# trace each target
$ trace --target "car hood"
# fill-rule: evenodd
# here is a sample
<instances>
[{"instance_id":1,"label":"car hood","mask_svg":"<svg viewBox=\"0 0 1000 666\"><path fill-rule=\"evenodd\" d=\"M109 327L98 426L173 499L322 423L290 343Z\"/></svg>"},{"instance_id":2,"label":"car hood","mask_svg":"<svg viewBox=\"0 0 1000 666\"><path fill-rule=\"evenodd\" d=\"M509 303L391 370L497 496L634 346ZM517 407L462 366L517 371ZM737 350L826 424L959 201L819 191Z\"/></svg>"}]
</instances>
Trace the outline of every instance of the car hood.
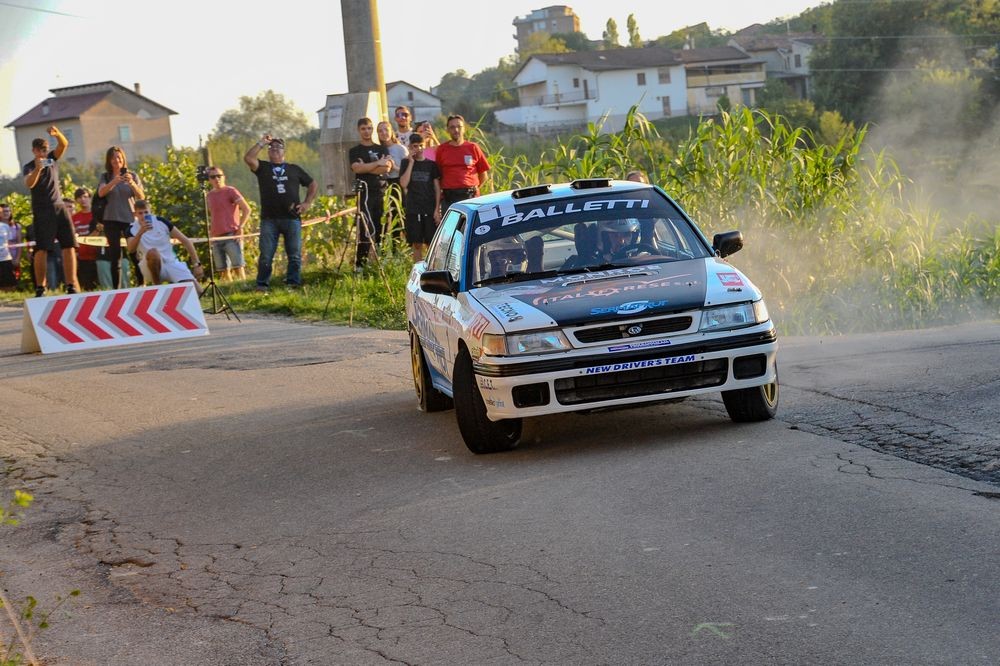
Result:
<instances>
[{"instance_id":1,"label":"car hood","mask_svg":"<svg viewBox=\"0 0 1000 666\"><path fill-rule=\"evenodd\" d=\"M605 321L620 321L699 308L703 306L755 300L760 294L744 275L730 265L715 258L707 258L639 266L476 288L469 293L495 316L507 331L529 330L554 326L574 326Z\"/></svg>"}]
</instances>

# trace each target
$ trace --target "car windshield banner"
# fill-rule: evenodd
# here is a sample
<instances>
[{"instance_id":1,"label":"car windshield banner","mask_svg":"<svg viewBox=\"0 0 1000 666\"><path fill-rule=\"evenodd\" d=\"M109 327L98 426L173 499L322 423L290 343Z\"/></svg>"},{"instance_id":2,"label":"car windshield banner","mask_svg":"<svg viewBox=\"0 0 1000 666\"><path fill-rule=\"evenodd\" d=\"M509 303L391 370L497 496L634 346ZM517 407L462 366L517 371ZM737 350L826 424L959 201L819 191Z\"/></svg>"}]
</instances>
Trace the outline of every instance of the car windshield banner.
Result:
<instances>
[{"instance_id":1,"label":"car windshield banner","mask_svg":"<svg viewBox=\"0 0 1000 666\"><path fill-rule=\"evenodd\" d=\"M516 204L512 200L479 208L473 227L471 242L473 246L502 237L562 225L626 218L668 218L679 219L683 217L668 200L654 189L647 189L615 193L604 192L599 195L585 192L576 197L551 201Z\"/></svg>"}]
</instances>

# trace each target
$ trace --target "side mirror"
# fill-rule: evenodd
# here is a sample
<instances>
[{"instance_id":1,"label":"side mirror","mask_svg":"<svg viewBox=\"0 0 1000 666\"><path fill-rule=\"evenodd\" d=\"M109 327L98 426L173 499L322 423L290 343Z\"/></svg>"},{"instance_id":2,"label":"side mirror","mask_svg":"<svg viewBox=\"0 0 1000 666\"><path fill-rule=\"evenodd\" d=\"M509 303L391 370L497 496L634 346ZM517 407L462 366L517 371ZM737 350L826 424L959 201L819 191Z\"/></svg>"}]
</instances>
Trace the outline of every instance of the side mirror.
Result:
<instances>
[{"instance_id":1,"label":"side mirror","mask_svg":"<svg viewBox=\"0 0 1000 666\"><path fill-rule=\"evenodd\" d=\"M743 237L741 231L732 231L718 234L713 237L713 249L720 258L724 258L737 252L743 248Z\"/></svg>"},{"instance_id":2,"label":"side mirror","mask_svg":"<svg viewBox=\"0 0 1000 666\"><path fill-rule=\"evenodd\" d=\"M447 295L455 295L458 289L458 285L454 280L449 271L428 271L421 274L419 282L421 290L427 293Z\"/></svg>"}]
</instances>

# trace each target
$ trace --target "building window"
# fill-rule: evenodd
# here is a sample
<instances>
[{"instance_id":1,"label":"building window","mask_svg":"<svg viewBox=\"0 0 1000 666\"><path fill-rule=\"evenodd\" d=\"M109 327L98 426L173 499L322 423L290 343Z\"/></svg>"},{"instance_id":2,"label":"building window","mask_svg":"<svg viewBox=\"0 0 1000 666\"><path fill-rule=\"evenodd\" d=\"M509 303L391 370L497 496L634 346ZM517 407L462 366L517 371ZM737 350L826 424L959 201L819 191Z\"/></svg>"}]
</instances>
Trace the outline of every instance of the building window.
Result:
<instances>
[{"instance_id":1,"label":"building window","mask_svg":"<svg viewBox=\"0 0 1000 666\"><path fill-rule=\"evenodd\" d=\"M412 91L408 91L407 94L407 100L409 101L413 101L414 97L414 95Z\"/></svg>"},{"instance_id":2,"label":"building window","mask_svg":"<svg viewBox=\"0 0 1000 666\"><path fill-rule=\"evenodd\" d=\"M63 134L71 145L74 143L73 138L73 133L72 129L65 129L61 130Z\"/></svg>"},{"instance_id":3,"label":"building window","mask_svg":"<svg viewBox=\"0 0 1000 666\"><path fill-rule=\"evenodd\" d=\"M802 66L802 62L801 55L797 53L794 57L795 64L795 68L801 68Z\"/></svg>"},{"instance_id":4,"label":"building window","mask_svg":"<svg viewBox=\"0 0 1000 666\"><path fill-rule=\"evenodd\" d=\"M579 78L574 78L573 81L573 87L575 88L579 88L580 86L580 82Z\"/></svg>"},{"instance_id":5,"label":"building window","mask_svg":"<svg viewBox=\"0 0 1000 666\"><path fill-rule=\"evenodd\" d=\"M670 117L671 115L670 97L668 96L661 97L662 103L662 112L664 117Z\"/></svg>"},{"instance_id":6,"label":"building window","mask_svg":"<svg viewBox=\"0 0 1000 666\"><path fill-rule=\"evenodd\" d=\"M637 85L641 86L645 86L646 84L646 76L644 72L641 72L637 73Z\"/></svg>"},{"instance_id":7,"label":"building window","mask_svg":"<svg viewBox=\"0 0 1000 666\"><path fill-rule=\"evenodd\" d=\"M705 87L705 93L708 98L715 97L715 98L722 97L726 93L725 87L719 86L714 87Z\"/></svg>"},{"instance_id":8,"label":"building window","mask_svg":"<svg viewBox=\"0 0 1000 666\"><path fill-rule=\"evenodd\" d=\"M131 129L129 125L121 125L118 127L119 143L129 143L132 141L131 136Z\"/></svg>"},{"instance_id":9,"label":"building window","mask_svg":"<svg viewBox=\"0 0 1000 666\"><path fill-rule=\"evenodd\" d=\"M671 81L671 75L669 67L662 67L658 69L658 82L661 84L669 84Z\"/></svg>"}]
</instances>

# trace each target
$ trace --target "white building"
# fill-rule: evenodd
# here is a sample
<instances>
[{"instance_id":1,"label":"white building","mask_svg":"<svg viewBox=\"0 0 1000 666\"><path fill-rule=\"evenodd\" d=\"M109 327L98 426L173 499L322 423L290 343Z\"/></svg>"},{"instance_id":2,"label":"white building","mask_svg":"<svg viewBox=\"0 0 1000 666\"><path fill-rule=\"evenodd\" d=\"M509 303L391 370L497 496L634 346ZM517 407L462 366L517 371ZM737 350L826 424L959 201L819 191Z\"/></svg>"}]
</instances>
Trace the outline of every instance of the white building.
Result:
<instances>
[{"instance_id":1,"label":"white building","mask_svg":"<svg viewBox=\"0 0 1000 666\"><path fill-rule=\"evenodd\" d=\"M442 112L442 103L440 98L405 81L396 81L386 84L387 101L390 117L397 106L405 106L410 108L414 121L435 120Z\"/></svg>"},{"instance_id":2,"label":"white building","mask_svg":"<svg viewBox=\"0 0 1000 666\"><path fill-rule=\"evenodd\" d=\"M743 51L753 58L766 61L767 77L781 79L788 87L791 93L799 99L807 99L811 97L812 87L812 78L809 62L815 45L823 41L824 36L814 33L774 34L764 33L759 25L755 24L737 32L730 39L728 44Z\"/></svg>"},{"instance_id":3,"label":"white building","mask_svg":"<svg viewBox=\"0 0 1000 666\"><path fill-rule=\"evenodd\" d=\"M753 94L745 94L743 90L762 86L764 82L764 64L735 48L675 50L657 47L646 47L533 55L515 73L514 82L518 89L519 106L494 112L501 123L534 133L577 128L605 119L604 131L618 131L622 127L626 114L633 105L650 120L666 117L703 113L708 105L714 113L713 95L721 90L735 105L752 103Z\"/></svg>"}]
</instances>

